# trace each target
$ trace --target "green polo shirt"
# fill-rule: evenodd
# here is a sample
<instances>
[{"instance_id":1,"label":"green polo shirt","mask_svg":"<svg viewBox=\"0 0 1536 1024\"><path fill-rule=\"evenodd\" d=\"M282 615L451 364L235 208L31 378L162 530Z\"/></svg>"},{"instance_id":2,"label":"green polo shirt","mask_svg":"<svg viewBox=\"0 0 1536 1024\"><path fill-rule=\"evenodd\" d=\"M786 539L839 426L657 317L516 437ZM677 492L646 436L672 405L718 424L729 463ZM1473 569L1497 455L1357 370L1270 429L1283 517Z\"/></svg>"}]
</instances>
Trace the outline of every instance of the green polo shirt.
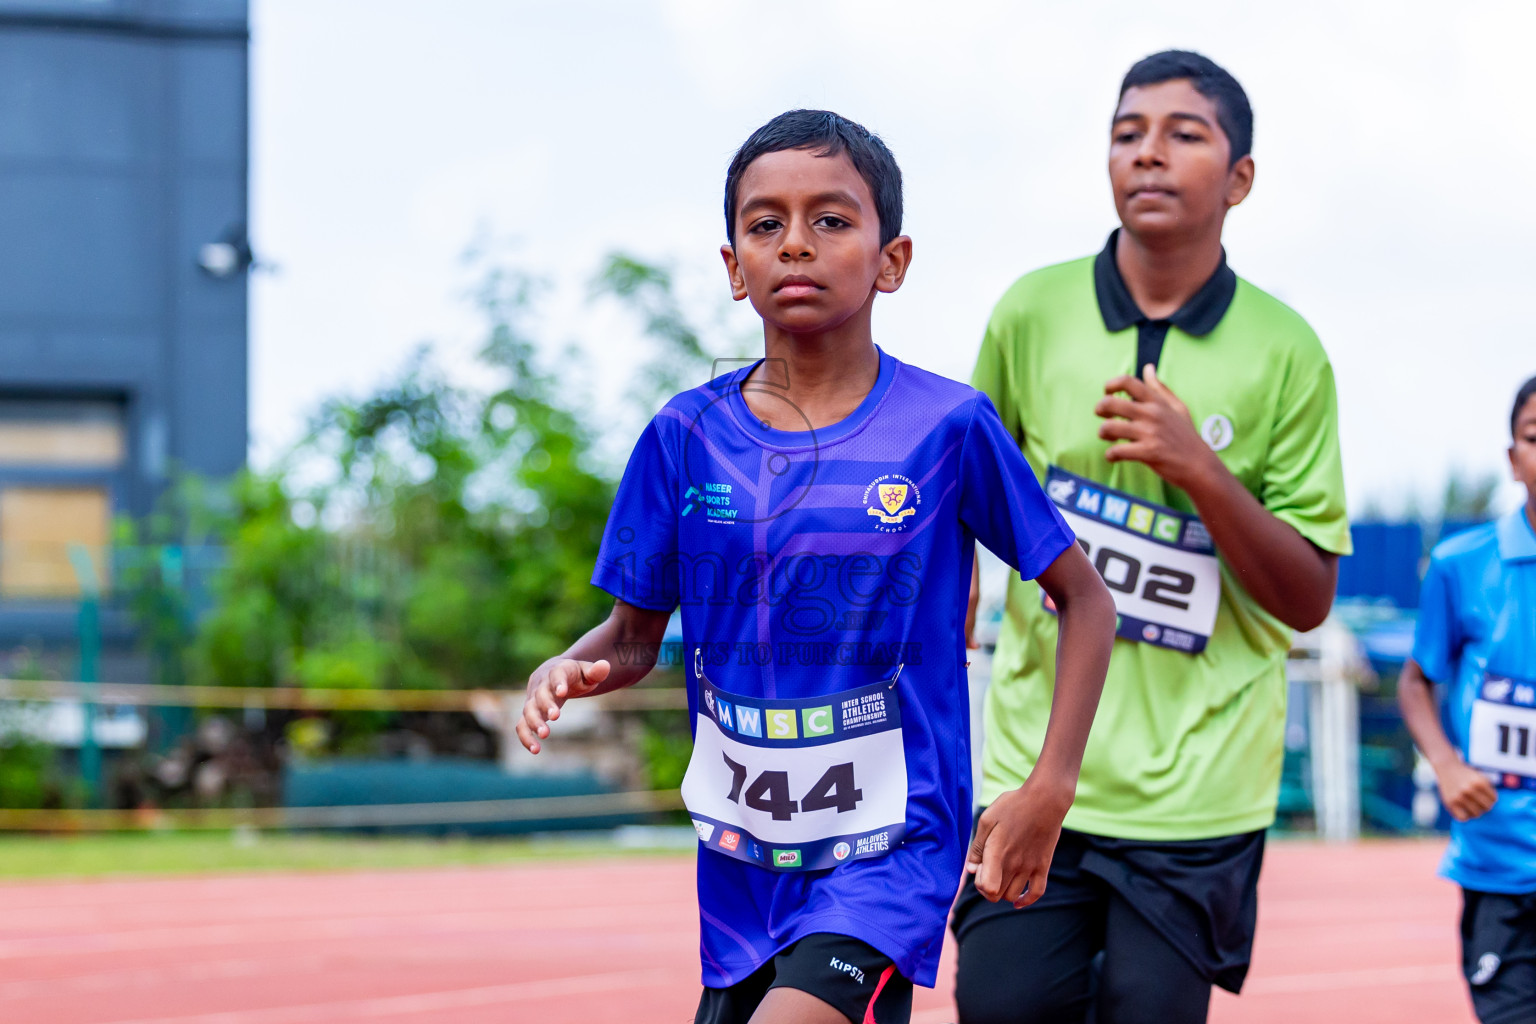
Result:
<instances>
[{"instance_id":1,"label":"green polo shirt","mask_svg":"<svg viewBox=\"0 0 1536 1024\"><path fill-rule=\"evenodd\" d=\"M1114 234L1103 253L1030 273L1011 286L994 310L982 344L972 384L987 393L1038 475L1052 466L1182 511L1194 512L1190 498L1140 462L1108 463L1094 408L1108 380L1150 359L1228 469L1275 515L1323 550L1346 555L1350 549L1337 429L1334 374L1318 338L1300 315L1222 266L1194 298L1168 321L1147 321L1130 297L1113 259ZM1117 638L1067 827L1093 834L1140 840L1200 839L1252 831L1272 825L1281 769L1286 699L1284 663L1293 631L1260 607L1221 560L1222 592L1210 641L1199 655ZM1039 584L1012 577L986 701L983 804L1022 783L1039 755L1053 693L1058 620L1043 608Z\"/></svg>"}]
</instances>

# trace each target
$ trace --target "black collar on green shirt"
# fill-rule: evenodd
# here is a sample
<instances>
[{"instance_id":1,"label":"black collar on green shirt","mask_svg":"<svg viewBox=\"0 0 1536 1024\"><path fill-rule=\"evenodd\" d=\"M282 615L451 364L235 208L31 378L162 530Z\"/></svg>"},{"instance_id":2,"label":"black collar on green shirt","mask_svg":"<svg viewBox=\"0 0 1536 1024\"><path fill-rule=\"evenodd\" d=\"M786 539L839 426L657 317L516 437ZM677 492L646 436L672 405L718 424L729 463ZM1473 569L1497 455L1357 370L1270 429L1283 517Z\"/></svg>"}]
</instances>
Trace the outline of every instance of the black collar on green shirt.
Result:
<instances>
[{"instance_id":1,"label":"black collar on green shirt","mask_svg":"<svg viewBox=\"0 0 1536 1024\"><path fill-rule=\"evenodd\" d=\"M1237 277L1227 264L1224 249L1219 265L1213 274L1185 304L1166 320L1151 320L1138 307L1128 290L1118 267L1115 255L1119 229L1115 229L1094 262L1094 283L1099 308L1107 331L1117 332L1136 325L1138 329L1138 349L1134 372L1138 375L1146 363L1157 365L1167 331L1171 325L1192 336L1202 336L1215 329L1229 308L1236 292Z\"/></svg>"}]
</instances>

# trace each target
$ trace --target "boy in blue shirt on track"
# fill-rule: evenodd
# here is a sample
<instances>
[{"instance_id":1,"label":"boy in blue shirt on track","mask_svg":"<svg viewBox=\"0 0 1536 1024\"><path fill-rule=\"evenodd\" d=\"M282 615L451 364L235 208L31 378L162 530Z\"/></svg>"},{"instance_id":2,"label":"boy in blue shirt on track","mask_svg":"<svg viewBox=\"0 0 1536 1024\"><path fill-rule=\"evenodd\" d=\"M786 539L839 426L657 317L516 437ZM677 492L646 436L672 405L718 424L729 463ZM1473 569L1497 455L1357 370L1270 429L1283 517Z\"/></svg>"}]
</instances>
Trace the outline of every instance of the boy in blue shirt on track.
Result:
<instances>
[{"instance_id":1,"label":"boy in blue shirt on track","mask_svg":"<svg viewBox=\"0 0 1536 1024\"><path fill-rule=\"evenodd\" d=\"M1441 874L1463 887L1464 903L1461 925L1464 970L1476 1014L1483 1024L1536 1023L1536 380L1534 376L1520 388L1512 412L1509 457L1515 479L1527 489L1526 505L1498 521L1451 537L1435 547L1423 587L1414 646L1399 683L1399 703L1413 739L1435 770L1442 800L1454 819ZM1433 687L1443 689L1445 730Z\"/></svg>"},{"instance_id":2,"label":"boy in blue shirt on track","mask_svg":"<svg viewBox=\"0 0 1536 1024\"><path fill-rule=\"evenodd\" d=\"M755 132L735 155L726 178L724 259L734 299L749 299L764 322L765 360L675 397L657 414L635 447L615 499L592 581L616 598L609 618L532 675L518 733L526 748L538 754L565 700L633 684L650 671L671 612L680 606L694 746L682 793L700 840L698 867L703 988L698 1024L907 1022L913 983L933 986L946 918L967 857L972 797L963 628L974 545L978 540L1044 588L1062 612L1057 685L1044 752L1033 776L986 811L969 854L983 895L1023 906L1038 898L1074 787L1112 646L1114 611L1110 595L985 397L973 389L902 363L873 344L870 318L875 295L899 288L911 258L912 240L900 234L902 178L889 149L866 129L828 111L784 113Z\"/></svg>"}]
</instances>

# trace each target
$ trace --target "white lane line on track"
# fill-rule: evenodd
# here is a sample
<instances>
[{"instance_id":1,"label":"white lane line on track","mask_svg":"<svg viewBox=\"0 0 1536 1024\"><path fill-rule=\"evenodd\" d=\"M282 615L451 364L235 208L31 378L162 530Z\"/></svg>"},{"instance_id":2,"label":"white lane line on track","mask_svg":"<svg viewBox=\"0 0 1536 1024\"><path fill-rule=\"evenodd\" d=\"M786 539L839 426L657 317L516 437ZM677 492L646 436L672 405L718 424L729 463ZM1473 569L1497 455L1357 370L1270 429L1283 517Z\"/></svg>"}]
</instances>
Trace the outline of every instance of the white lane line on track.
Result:
<instances>
[{"instance_id":1,"label":"white lane line on track","mask_svg":"<svg viewBox=\"0 0 1536 1024\"><path fill-rule=\"evenodd\" d=\"M385 938L408 932L401 928L388 930L390 924L409 926L408 933L419 937L423 929L484 932L511 931L520 927L516 910L472 910L429 913L399 910L346 915L318 913L308 918L273 918L260 921L135 928L106 932L62 934L0 939L0 961L42 957L94 956L105 953L151 949L196 948L224 944L288 944L298 941ZM577 907L563 913L557 924L568 929L613 923L614 909L610 907ZM639 903L623 906L624 913L653 921L670 912L676 912L676 903Z\"/></svg>"},{"instance_id":2,"label":"white lane line on track","mask_svg":"<svg viewBox=\"0 0 1536 1024\"><path fill-rule=\"evenodd\" d=\"M179 961L152 966L135 964L111 970L7 981L0 975L0 1022L16 1011L7 1005L69 993L147 991L205 982L269 977L274 983L285 983L296 977L327 973L333 976L355 970L360 947L350 944L344 947L326 948L291 955ZM392 968L407 970L437 969L447 965L462 967L473 962L494 961L497 966L527 955L528 947L522 936L499 936L468 935L454 941L436 942L427 946L379 953L369 949L365 955L376 960L387 960ZM697 926L685 930L649 932L642 938L648 943L673 942L683 951L697 944ZM590 942L572 942L572 947L590 948Z\"/></svg>"},{"instance_id":3,"label":"white lane line on track","mask_svg":"<svg viewBox=\"0 0 1536 1024\"><path fill-rule=\"evenodd\" d=\"M1313 992L1423 984L1444 985L1448 983L1459 984L1461 976L1454 964L1440 962L1435 964L1390 967L1328 972L1314 972L1266 977L1254 977L1244 988L1243 995Z\"/></svg>"},{"instance_id":4,"label":"white lane line on track","mask_svg":"<svg viewBox=\"0 0 1536 1024\"><path fill-rule=\"evenodd\" d=\"M533 999L545 999L601 991L677 984L683 972L675 970L649 969L569 977L428 993L304 1004L251 1010L216 1012L181 1016L108 1020L100 1024L309 1024L321 1021L370 1021L381 1017L444 1011Z\"/></svg>"},{"instance_id":5,"label":"white lane line on track","mask_svg":"<svg viewBox=\"0 0 1536 1024\"><path fill-rule=\"evenodd\" d=\"M94 892L87 883L58 891L60 899L25 905L12 899L4 887L0 885L0 905L7 909L1 925L10 928L54 927L74 921L119 920L132 923L155 923L172 913L165 908L175 906L177 918L226 918L233 911L257 920L277 916L310 916L315 904L363 906L385 904L400 908L430 908L448 902L472 902L477 906L489 901L510 911L537 914L566 910L571 901L546 885L535 891L505 886L383 887L360 889L339 885L323 890L287 885L291 881L307 881L295 876L285 876L277 885L202 895L190 886L167 887L152 898L127 903L91 898ZM621 879L607 879L615 891L668 892L692 896L695 885L690 877L685 885L662 886L654 879L639 879L632 885ZM520 895L514 900L504 897L509 891ZM598 905L607 908L611 905L605 900Z\"/></svg>"},{"instance_id":6,"label":"white lane line on track","mask_svg":"<svg viewBox=\"0 0 1536 1024\"><path fill-rule=\"evenodd\" d=\"M274 889L287 893L291 899L306 900L313 893L333 894L337 892L394 896L407 893L433 897L445 890L488 887L519 887L530 873L544 876L532 898L563 892L568 874L580 881L589 879L593 870L601 869L614 884L632 887L655 883L658 876L673 877L673 868L687 868L680 875L688 892L693 890L692 858L684 864L657 858L653 865L593 860L581 869L541 864L438 868L430 866L384 871L336 869L295 869L274 874L242 872L163 876L89 876L0 881L0 902L9 908L30 909L73 907L160 905L172 894L178 901L222 903L243 897L264 896ZM562 905L552 900L550 908Z\"/></svg>"}]
</instances>

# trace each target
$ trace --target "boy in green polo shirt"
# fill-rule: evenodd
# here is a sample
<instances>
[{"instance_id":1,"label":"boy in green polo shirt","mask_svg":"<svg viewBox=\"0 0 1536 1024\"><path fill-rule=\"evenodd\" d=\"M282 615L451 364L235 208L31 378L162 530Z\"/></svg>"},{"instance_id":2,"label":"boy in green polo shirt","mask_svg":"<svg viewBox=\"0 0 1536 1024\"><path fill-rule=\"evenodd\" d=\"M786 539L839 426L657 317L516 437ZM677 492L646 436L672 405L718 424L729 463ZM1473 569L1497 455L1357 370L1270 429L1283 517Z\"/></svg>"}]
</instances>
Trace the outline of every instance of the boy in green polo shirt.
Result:
<instances>
[{"instance_id":1,"label":"boy in green polo shirt","mask_svg":"<svg viewBox=\"0 0 1536 1024\"><path fill-rule=\"evenodd\" d=\"M1301 317L1229 270L1220 238L1225 217L1252 186L1251 111L1241 86L1223 69L1198 54L1171 50L1139 61L1126 75L1111 129L1109 172L1121 227L1097 256L1036 271L1017 281L998 303L985 334L972 383L988 394L1115 595L1120 625L1103 699L1044 895L1026 910L988 902L967 883L953 915L960 952L956 995L963 1024L1083 1021L1093 1008L1100 1024L1204 1022L1212 983L1238 992L1249 962L1265 830L1273 821L1282 758L1286 692L1284 661L1293 629L1315 628L1331 609L1339 555L1349 553L1332 370L1316 336ZM1035 584L1012 578L986 703L983 803L1006 798L1036 763L1050 699L1057 641L1057 621ZM978 830L971 857L978 860L988 838Z\"/></svg>"}]
</instances>

